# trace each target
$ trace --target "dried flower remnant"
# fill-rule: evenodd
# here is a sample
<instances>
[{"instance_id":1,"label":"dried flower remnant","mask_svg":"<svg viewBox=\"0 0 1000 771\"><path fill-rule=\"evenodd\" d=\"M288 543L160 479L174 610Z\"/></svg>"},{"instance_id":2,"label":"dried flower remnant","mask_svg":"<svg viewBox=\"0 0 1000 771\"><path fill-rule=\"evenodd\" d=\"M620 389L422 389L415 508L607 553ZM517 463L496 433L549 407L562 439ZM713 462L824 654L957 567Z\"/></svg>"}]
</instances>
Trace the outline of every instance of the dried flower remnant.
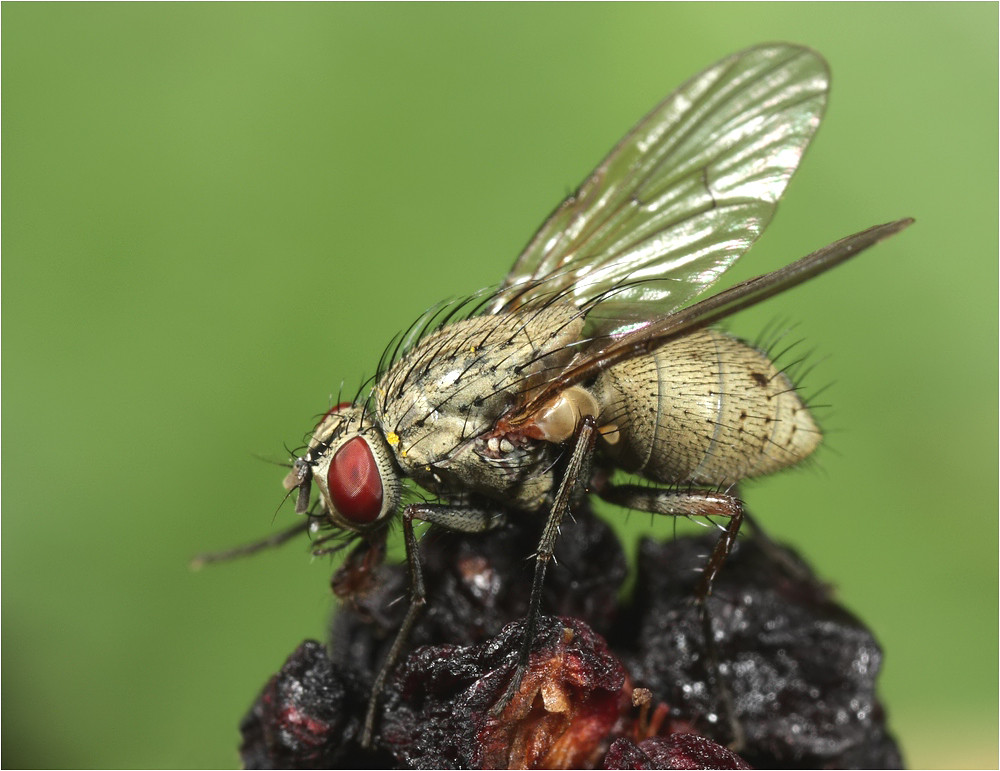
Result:
<instances>
[{"instance_id":1,"label":"dried flower remnant","mask_svg":"<svg viewBox=\"0 0 1000 771\"><path fill-rule=\"evenodd\" d=\"M405 766L493 768L593 768L604 755L609 737L627 708L629 688L623 665L589 627L578 620L547 617L545 626L537 637L528 671L516 696L496 718L489 713L504 693L516 663L522 631L520 623L510 625L494 639L476 646L425 646L414 652L399 670L387 691L381 742Z\"/></svg>"},{"instance_id":2,"label":"dried flower remnant","mask_svg":"<svg viewBox=\"0 0 1000 771\"><path fill-rule=\"evenodd\" d=\"M251 709L240 723L243 740L239 753L246 769L279 768L327 768L371 757L358 751L356 741L367 696L365 685L343 669L331 663L322 644L315 641L305 641L292 653L279 672L269 680Z\"/></svg>"},{"instance_id":3,"label":"dried flower remnant","mask_svg":"<svg viewBox=\"0 0 1000 771\"><path fill-rule=\"evenodd\" d=\"M412 647L390 679L379 715L373 751L357 744L368 690L403 608L388 603L405 592L406 576L402 566L381 566L373 577L371 591L336 614L330 653L314 642L303 644L265 688L243 723L242 759L248 768L380 767L667 768L899 767L902 762L873 689L882 656L873 638L789 552L762 547L755 537L740 541L709 602L715 638L714 651L706 649L698 615L689 598L698 574L690 569L712 546L712 537L645 541L640 550L639 578L631 595L619 604L617 595L625 574L624 557L607 524L583 510L560 538L559 564L546 588L546 603L564 615L545 617L534 640L530 668L516 697L499 716L489 711L505 687L517 656L523 615L532 567L524 558L537 534L523 521L494 534L473 536L431 531L423 544L430 602L414 630ZM732 741L723 696L728 693L746 741L738 756L723 746Z\"/></svg>"}]
</instances>

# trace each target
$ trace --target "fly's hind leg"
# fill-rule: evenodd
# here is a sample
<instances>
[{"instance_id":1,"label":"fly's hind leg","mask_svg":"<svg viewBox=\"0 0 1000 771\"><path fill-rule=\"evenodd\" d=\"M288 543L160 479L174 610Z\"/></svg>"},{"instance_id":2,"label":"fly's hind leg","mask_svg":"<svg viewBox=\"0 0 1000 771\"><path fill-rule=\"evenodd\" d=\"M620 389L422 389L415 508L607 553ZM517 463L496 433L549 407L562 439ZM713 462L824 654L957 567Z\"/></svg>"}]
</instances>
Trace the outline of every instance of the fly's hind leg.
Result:
<instances>
[{"instance_id":1,"label":"fly's hind leg","mask_svg":"<svg viewBox=\"0 0 1000 771\"><path fill-rule=\"evenodd\" d=\"M732 549L744 518L744 509L740 498L730 494L705 490L673 490L633 485L618 485L608 484L597 491L602 499L626 508L667 516L710 518L714 516L726 517L728 521L707 562L696 592L695 600L703 606L706 598L710 596L714 580Z\"/></svg>"},{"instance_id":2,"label":"fly's hind leg","mask_svg":"<svg viewBox=\"0 0 1000 771\"><path fill-rule=\"evenodd\" d=\"M707 599L711 594L714 581L730 553L744 518L744 508L740 499L734 495L706 490L673 490L639 486L607 484L596 491L603 500L631 509L669 516L704 517L722 516L729 519L708 559L695 593L694 600L698 607L708 661L708 676L713 680L732 736L730 748L737 752L744 745L745 733L737 718L732 693L719 671L719 659Z\"/></svg>"}]
</instances>

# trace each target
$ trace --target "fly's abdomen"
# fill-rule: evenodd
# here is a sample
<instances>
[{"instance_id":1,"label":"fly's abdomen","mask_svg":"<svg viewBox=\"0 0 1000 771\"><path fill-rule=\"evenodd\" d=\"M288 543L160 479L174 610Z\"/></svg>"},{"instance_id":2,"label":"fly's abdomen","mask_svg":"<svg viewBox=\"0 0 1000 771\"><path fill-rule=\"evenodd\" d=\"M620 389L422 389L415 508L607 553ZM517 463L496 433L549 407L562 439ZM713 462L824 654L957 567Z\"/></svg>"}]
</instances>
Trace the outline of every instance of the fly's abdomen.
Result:
<instances>
[{"instance_id":1,"label":"fly's abdomen","mask_svg":"<svg viewBox=\"0 0 1000 771\"><path fill-rule=\"evenodd\" d=\"M790 466L810 455L821 440L820 431L788 378L762 353L735 338L714 330L700 330L665 345L652 354L618 364L601 375L596 388L603 406L600 423L618 428L616 433L605 430L610 453L620 467L659 482L726 486L744 478L766 474Z\"/></svg>"}]
</instances>

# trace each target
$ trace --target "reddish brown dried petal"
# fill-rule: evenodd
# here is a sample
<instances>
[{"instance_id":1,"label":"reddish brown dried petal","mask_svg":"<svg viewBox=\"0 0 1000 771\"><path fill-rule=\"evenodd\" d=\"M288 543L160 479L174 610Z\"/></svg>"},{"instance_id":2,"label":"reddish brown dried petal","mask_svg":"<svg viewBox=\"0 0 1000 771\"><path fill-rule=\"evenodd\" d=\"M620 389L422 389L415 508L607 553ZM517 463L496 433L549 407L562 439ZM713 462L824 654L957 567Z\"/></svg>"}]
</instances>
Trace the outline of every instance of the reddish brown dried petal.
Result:
<instances>
[{"instance_id":1,"label":"reddish brown dried petal","mask_svg":"<svg viewBox=\"0 0 1000 771\"><path fill-rule=\"evenodd\" d=\"M489 714L506 690L520 649L522 625L511 624L495 639L476 647L439 646L420 648L401 666L383 710L383 744L405 765L474 767L479 768L592 768L604 753L611 731L630 704L625 670L600 637L579 620L545 618L536 639L529 666L518 693L498 717Z\"/></svg>"}]
</instances>

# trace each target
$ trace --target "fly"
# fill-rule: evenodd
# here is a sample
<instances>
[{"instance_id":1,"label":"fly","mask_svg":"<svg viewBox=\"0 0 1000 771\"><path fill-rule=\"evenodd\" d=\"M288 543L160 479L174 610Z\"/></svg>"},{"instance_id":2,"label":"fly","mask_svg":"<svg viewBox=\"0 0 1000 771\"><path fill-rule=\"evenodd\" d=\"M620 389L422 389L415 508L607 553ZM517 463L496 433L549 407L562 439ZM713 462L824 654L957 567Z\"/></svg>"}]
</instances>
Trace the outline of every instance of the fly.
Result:
<instances>
[{"instance_id":1,"label":"fly","mask_svg":"<svg viewBox=\"0 0 1000 771\"><path fill-rule=\"evenodd\" d=\"M284 483L313 529L330 528L321 544L347 532L380 555L388 524L401 518L410 578L410 607L372 689L362 742L370 743L378 695L425 600L414 519L461 532L485 532L501 526L508 510L535 512L548 518L538 547L521 660L500 709L518 690L539 613L541 590L560 524L573 502L588 493L632 509L670 516L718 516L728 522L704 570L696 600L704 602L745 517L735 484L797 464L816 449L821 433L791 382L764 354L710 325L825 271L913 223L905 218L848 236L787 266L693 303L760 237L822 119L830 83L827 64L816 52L794 45L769 43L732 55L690 79L643 118L535 234L499 287L427 313L380 365L369 392L326 413ZM441 503L401 504L406 477L438 497ZM643 476L650 484L639 486L610 482L615 469ZM368 576L372 560L363 560L357 576ZM313 487L320 501L309 507Z\"/></svg>"}]
</instances>

